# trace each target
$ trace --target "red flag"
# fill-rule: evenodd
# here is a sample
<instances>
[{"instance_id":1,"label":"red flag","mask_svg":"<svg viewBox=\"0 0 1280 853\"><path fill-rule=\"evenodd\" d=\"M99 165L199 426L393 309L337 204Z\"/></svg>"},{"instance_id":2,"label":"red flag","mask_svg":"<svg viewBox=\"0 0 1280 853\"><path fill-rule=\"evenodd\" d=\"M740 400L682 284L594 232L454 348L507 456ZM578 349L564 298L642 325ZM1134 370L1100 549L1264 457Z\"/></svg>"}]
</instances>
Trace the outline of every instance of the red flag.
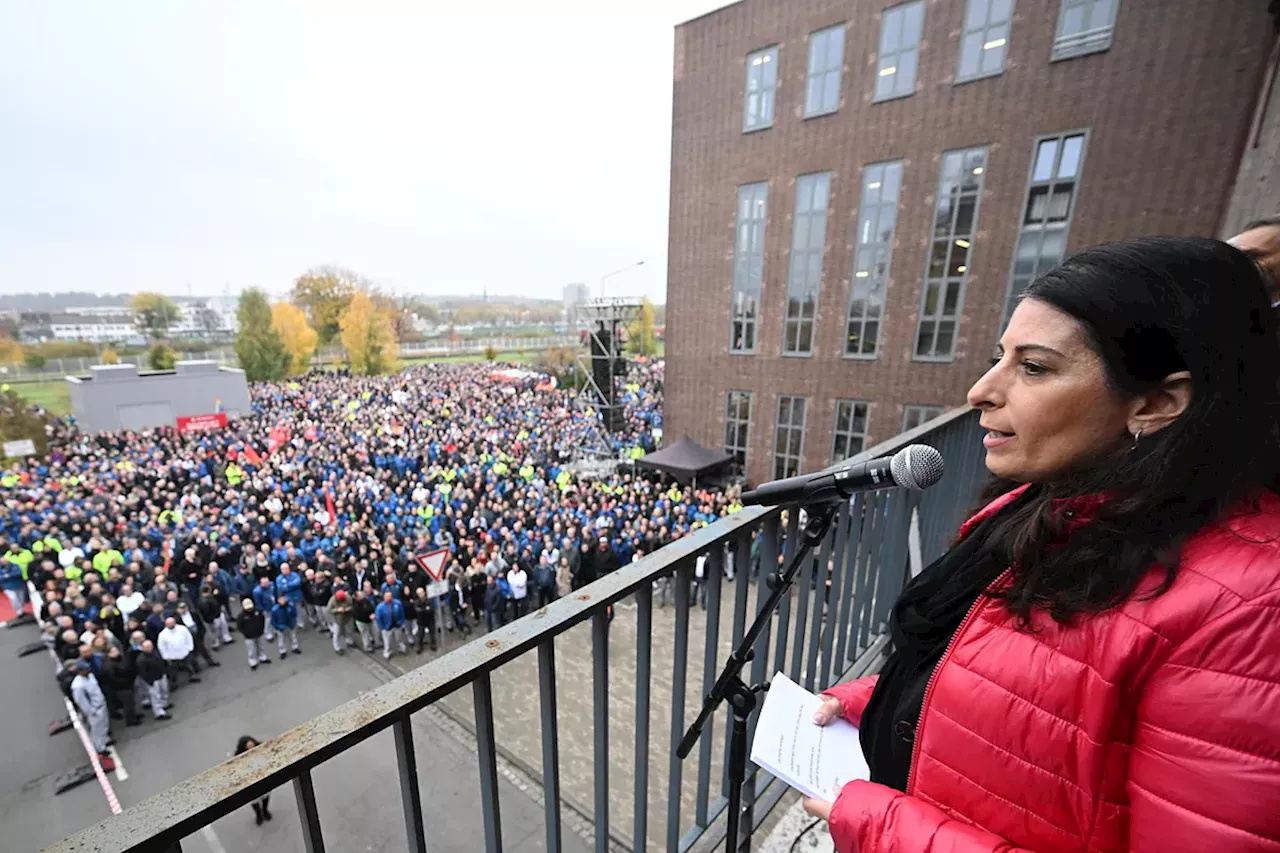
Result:
<instances>
[{"instance_id":1,"label":"red flag","mask_svg":"<svg viewBox=\"0 0 1280 853\"><path fill-rule=\"evenodd\" d=\"M326 490L326 507L331 523L336 523L337 520L334 502L331 491Z\"/></svg>"},{"instance_id":2,"label":"red flag","mask_svg":"<svg viewBox=\"0 0 1280 853\"><path fill-rule=\"evenodd\" d=\"M262 458L254 448L249 445L245 445L243 450L246 461L250 464L257 466L261 466L262 462Z\"/></svg>"},{"instance_id":3,"label":"red flag","mask_svg":"<svg viewBox=\"0 0 1280 853\"><path fill-rule=\"evenodd\" d=\"M315 425L309 425L304 432L304 436L308 441L312 441L316 440L318 434Z\"/></svg>"}]
</instances>

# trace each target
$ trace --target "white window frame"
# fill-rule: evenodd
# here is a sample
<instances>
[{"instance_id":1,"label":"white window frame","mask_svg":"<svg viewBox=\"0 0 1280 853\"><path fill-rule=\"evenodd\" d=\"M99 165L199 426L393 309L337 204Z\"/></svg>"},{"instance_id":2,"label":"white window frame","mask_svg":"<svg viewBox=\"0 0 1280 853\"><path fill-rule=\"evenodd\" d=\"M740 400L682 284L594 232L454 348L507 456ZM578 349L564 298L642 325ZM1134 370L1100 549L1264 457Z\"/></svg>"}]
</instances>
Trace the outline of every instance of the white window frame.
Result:
<instances>
[{"instance_id":1,"label":"white window frame","mask_svg":"<svg viewBox=\"0 0 1280 853\"><path fill-rule=\"evenodd\" d=\"M902 432L906 432L919 426L943 414L946 410L944 406L935 404L907 404L903 406Z\"/></svg>"},{"instance_id":2,"label":"white window frame","mask_svg":"<svg viewBox=\"0 0 1280 853\"><path fill-rule=\"evenodd\" d=\"M892 270L893 245L896 233L897 213L901 198L904 163L901 159L867 164L862 171L862 192L855 226L853 267L846 316L843 355L848 358L872 360L877 358L886 305L886 294ZM886 180L890 174L894 175L892 199L886 198ZM875 333L873 345L866 347L868 325L874 325ZM856 347L851 346L856 324L858 341ZM884 234L886 221L889 229L883 240L877 237ZM883 268L876 267L882 254ZM855 317L855 308L860 306L861 312Z\"/></svg>"},{"instance_id":3,"label":"white window frame","mask_svg":"<svg viewBox=\"0 0 1280 853\"><path fill-rule=\"evenodd\" d=\"M725 433L724 450L735 456L733 465L739 474L744 474L750 457L750 442L751 422L754 406L754 393L750 391L731 389L726 392L725 403ZM745 419L738 417L737 411L732 405L735 400L735 395L745 396L747 413ZM745 428L741 447L737 442L739 430ZM739 451L743 456L740 464L735 457ZM730 443L730 429L733 429L734 443Z\"/></svg>"},{"instance_id":4,"label":"white window frame","mask_svg":"<svg viewBox=\"0 0 1280 853\"><path fill-rule=\"evenodd\" d=\"M763 287L764 244L767 215L769 183L765 181L738 186L736 201L736 224L734 242L733 276L731 288L729 352L735 354L752 354L757 351L759 340L761 298ZM742 323L744 346L738 346L737 326ZM744 345L749 336L750 346Z\"/></svg>"},{"instance_id":5,"label":"white window frame","mask_svg":"<svg viewBox=\"0 0 1280 853\"><path fill-rule=\"evenodd\" d=\"M831 189L831 172L818 172L798 176L795 185L792 246L790 250L788 284L784 314L782 352L783 356L811 356L815 350L817 304L820 298L826 230ZM802 346L806 328L808 346Z\"/></svg>"},{"instance_id":6,"label":"white window frame","mask_svg":"<svg viewBox=\"0 0 1280 853\"><path fill-rule=\"evenodd\" d=\"M967 0L957 59L956 83L962 83L999 75L1004 73L1014 11L1014 0ZM966 74L964 64L968 45L977 45L977 67ZM983 65L993 56L998 58L998 65L993 69L983 70ZM975 19L979 13L981 18Z\"/></svg>"},{"instance_id":7,"label":"white window frame","mask_svg":"<svg viewBox=\"0 0 1280 853\"><path fill-rule=\"evenodd\" d=\"M774 480L798 474L803 466L805 433L807 424L808 406L808 398L800 395L779 394L775 408L773 462ZM786 426L786 441L789 446L793 430L800 430L800 439L798 452L794 454L788 449L784 451L779 448L780 431L784 428L781 423L783 400L790 401L789 420ZM800 423L796 427L794 414L797 400L801 407Z\"/></svg>"},{"instance_id":8,"label":"white window frame","mask_svg":"<svg viewBox=\"0 0 1280 853\"><path fill-rule=\"evenodd\" d=\"M924 0L910 0L884 10L882 15L879 39L877 43L876 76L873 85L873 103L911 96L915 93L919 72L919 61L926 10ZM906 30L910 11L918 10L918 32L911 33ZM909 84L900 84L903 74L904 59L909 56L911 63L911 76ZM898 35L894 47L889 47L889 34L896 31ZM888 91L882 91L885 81L889 82Z\"/></svg>"},{"instance_id":9,"label":"white window frame","mask_svg":"<svg viewBox=\"0 0 1280 853\"><path fill-rule=\"evenodd\" d=\"M1050 62L1060 61L1107 51L1111 46L1120 0L1061 0L1054 44ZM1078 9L1083 17L1084 28L1067 32L1067 26L1075 16Z\"/></svg>"},{"instance_id":10,"label":"white window frame","mask_svg":"<svg viewBox=\"0 0 1280 853\"><path fill-rule=\"evenodd\" d=\"M840 103L845 33L845 25L842 23L809 33L808 42L808 60L805 90L804 117L809 118L832 114L838 111Z\"/></svg>"},{"instance_id":11,"label":"white window frame","mask_svg":"<svg viewBox=\"0 0 1280 853\"><path fill-rule=\"evenodd\" d=\"M752 132L773 127L776 108L779 50L776 45L750 52L746 58L743 111L743 133Z\"/></svg>"},{"instance_id":12,"label":"white window frame","mask_svg":"<svg viewBox=\"0 0 1280 853\"><path fill-rule=\"evenodd\" d=\"M836 464L861 452L866 448L869 422L870 404L867 400L841 398L836 400L834 418L831 463ZM848 407L849 421L849 429L840 430L841 409ZM860 411L863 429L859 432L853 428ZM842 438L846 440L845 450L842 454L838 449L838 444ZM850 451L850 446L856 440L858 444L857 449Z\"/></svg>"}]
</instances>

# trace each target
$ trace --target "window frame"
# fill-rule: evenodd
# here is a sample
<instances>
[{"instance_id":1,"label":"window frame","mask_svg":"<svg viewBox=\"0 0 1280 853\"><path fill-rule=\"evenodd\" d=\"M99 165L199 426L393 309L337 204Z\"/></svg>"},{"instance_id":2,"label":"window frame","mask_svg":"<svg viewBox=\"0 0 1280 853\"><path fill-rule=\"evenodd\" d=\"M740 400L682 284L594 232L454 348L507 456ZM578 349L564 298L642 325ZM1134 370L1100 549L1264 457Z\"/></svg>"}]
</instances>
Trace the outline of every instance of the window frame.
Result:
<instances>
[{"instance_id":1,"label":"window frame","mask_svg":"<svg viewBox=\"0 0 1280 853\"><path fill-rule=\"evenodd\" d=\"M780 479L800 473L804 463L805 435L807 431L807 418L809 411L808 398L802 395L786 394L778 394L776 403L773 433L773 450L772 459L774 479ZM779 464L779 435L781 411L784 400L791 400L791 416L787 434L788 444L791 437L790 430L800 429L800 444L798 453L795 457L795 470L788 474L785 464L780 473ZM795 400L803 403L801 419L798 428L794 425ZM792 459L790 452L783 454L787 460Z\"/></svg>"},{"instance_id":2,"label":"window frame","mask_svg":"<svg viewBox=\"0 0 1280 853\"><path fill-rule=\"evenodd\" d=\"M836 398L835 403L832 443L831 452L831 464L835 464L852 457L866 449L869 431L870 401L865 399L843 398ZM846 452L843 456L837 453L837 445L842 437L848 442L855 438L861 442L857 451L848 453L848 443L846 443ZM850 408L850 430L843 432L839 429L841 408L846 403ZM860 406L862 411L862 432L858 433L852 430L852 425L856 418Z\"/></svg>"},{"instance_id":3,"label":"window frame","mask_svg":"<svg viewBox=\"0 0 1280 853\"><path fill-rule=\"evenodd\" d=\"M765 244L768 215L769 180L738 185L735 195L735 224L731 275L730 330L729 353L736 355L751 355L758 352L761 321L761 306L764 283ZM758 239L753 244L758 246L759 282L752 282L750 278L755 253L740 258L740 243L744 221L742 217L744 191L763 193L760 198L762 209L759 221ZM751 294L754 287L755 317L746 320L745 305L741 322L737 313L738 293ZM751 347L736 347L735 326L740 322L751 328ZM757 218L751 217L748 221L755 222Z\"/></svg>"},{"instance_id":4,"label":"window frame","mask_svg":"<svg viewBox=\"0 0 1280 853\"><path fill-rule=\"evenodd\" d=\"M742 131L744 134L768 129L773 126L777 113L777 94L779 89L778 80L779 45L773 44L749 52L746 57L745 66ZM762 119L757 123L751 123L750 103L753 92L751 88L753 58L769 56L761 64L771 63L773 70L772 87L766 87L762 81L759 92L763 103L766 99L769 107L767 119Z\"/></svg>"},{"instance_id":5,"label":"window frame","mask_svg":"<svg viewBox=\"0 0 1280 853\"><path fill-rule=\"evenodd\" d=\"M1079 136L1083 137L1079 159L1074 178L1074 186L1068 211L1062 227L1062 251L1057 263L1067 256L1066 248L1083 181L1083 174L1088 155L1091 128L1078 128L1056 133L1039 134L1034 138L1027 173L1009 270L1000 326L997 332L998 336L1007 325L1014 308L1014 298L1022 292L1015 293L1016 271L1022 238L1027 229L1026 216L1032 190L1039 186L1046 186L1050 200L1053 188L1058 182L1057 173L1062 157L1062 142L1069 138ZM1059 146L1054 158L1051 178L1046 181L1035 181L1035 174L1040 148L1043 143L1055 139L1059 141ZM1046 230L1042 221L1040 228L1040 247L1042 252ZM1040 274L1038 265L1041 254L1037 253L1037 266L1028 284Z\"/></svg>"},{"instance_id":6,"label":"window frame","mask_svg":"<svg viewBox=\"0 0 1280 853\"><path fill-rule=\"evenodd\" d=\"M731 464L738 475L745 475L750 458L750 446L752 419L754 414L754 392L740 389L730 389L725 392L724 428L724 450L735 457ZM732 408L732 404L735 400L735 394L745 398L746 410L746 419L738 417L737 410ZM728 439L731 426L734 430L734 437L738 439L738 431L744 429L744 443L740 446L736 443L731 445ZM737 456L740 451L743 460L738 463Z\"/></svg>"},{"instance_id":7,"label":"window frame","mask_svg":"<svg viewBox=\"0 0 1280 853\"><path fill-rule=\"evenodd\" d=\"M961 84L998 76L1004 73L1008 59L1008 50L1011 40L1011 31L1016 9L1016 0L1009 0L1009 10L1007 19L993 23L991 19L992 6L997 0L966 0L957 55L955 84ZM982 51L988 50L987 45L992 42L990 30L997 27L1003 27L1005 32L999 68L993 71L982 71L981 66L984 53L979 52L978 71L965 75L963 70L965 39L972 34L982 32ZM987 9L981 27L969 28L970 11L974 3L984 3Z\"/></svg>"},{"instance_id":8,"label":"window frame","mask_svg":"<svg viewBox=\"0 0 1280 853\"><path fill-rule=\"evenodd\" d=\"M847 22L841 22L811 32L807 38L807 59L805 81L803 111L802 118L807 119L830 115L839 111L843 78L845 38ZM827 108L812 108L810 101L811 88L815 77L822 78L824 87L828 74L836 74L835 104ZM821 70L815 70L814 62L815 36L823 39L824 58L828 62ZM839 57L833 68L830 62L830 39L835 33L839 34Z\"/></svg>"},{"instance_id":9,"label":"window frame","mask_svg":"<svg viewBox=\"0 0 1280 853\"><path fill-rule=\"evenodd\" d=\"M886 296L893 270L892 266L894 245L905 172L905 160L900 158L864 164L861 174L859 205L854 221L853 255L848 298L845 315L842 358L871 361L878 359L880 351L879 343L888 305ZM878 168L882 170L880 184L884 182L883 171L897 166L897 189L893 203L893 228L887 239L887 255L883 276L877 281L871 281L860 318L853 318L854 297L857 291L863 251L874 254L879 242L862 243L860 239L862 220L867 204L869 170ZM870 352L850 352L850 330L855 322L861 323L858 349L862 349L868 321L877 324L876 345ZM867 309L869 298L878 286L881 291L880 315L873 319L869 318ZM878 233L882 215L887 205L882 195L877 203L876 224ZM874 257L869 265L868 278L874 278Z\"/></svg>"},{"instance_id":10,"label":"window frame","mask_svg":"<svg viewBox=\"0 0 1280 853\"><path fill-rule=\"evenodd\" d=\"M901 432L905 433L922 425L946 412L946 407L939 404L904 404L901 425ZM916 424L912 426L907 425L912 415L916 415L918 419Z\"/></svg>"},{"instance_id":11,"label":"window frame","mask_svg":"<svg viewBox=\"0 0 1280 853\"><path fill-rule=\"evenodd\" d=\"M1060 0L1058 19L1055 28L1050 63L1057 62L1109 51L1114 39L1114 32L1121 0ZM1092 17L1096 4L1108 1L1111 5L1110 19L1107 24L1090 28L1077 33L1065 34L1064 30L1069 10L1083 5L1088 7L1088 17ZM1090 38L1080 38L1088 34L1092 34Z\"/></svg>"},{"instance_id":12,"label":"window frame","mask_svg":"<svg viewBox=\"0 0 1280 853\"><path fill-rule=\"evenodd\" d=\"M917 304L918 311L916 327L911 342L912 360L917 362L950 363L954 361L956 345L960 335L960 319L963 315L967 286L973 267L974 241L979 229L982 196L989 167L990 143L944 150L939 159L938 181L935 187L932 223L925 253L922 294ZM962 175L966 156L975 151L982 151L982 168L974 195L972 220L966 237L958 237L955 228L959 206L954 206L951 213L947 241L947 252L943 266L943 275L936 280L931 277L931 265L935 244L940 241L936 231L936 221L939 199L943 192L947 157L954 154L960 155ZM950 314L945 313L946 296L949 286L956 277L948 274L957 239L967 240L965 267L955 282L957 289L954 312ZM937 353L938 324L950 320L953 324L950 344L945 354ZM922 328L925 321L934 322L932 353L924 354L919 353L919 341ZM940 284L936 311L932 314L926 314L931 280Z\"/></svg>"},{"instance_id":13,"label":"window frame","mask_svg":"<svg viewBox=\"0 0 1280 853\"><path fill-rule=\"evenodd\" d=\"M919 78L920 55L923 38L927 5L924 0L905 0L883 10L875 60L875 75L873 79L872 103L879 103L909 97L915 94ZM916 37L914 47L906 48L901 45L891 54L895 60L893 75L883 75L882 60L887 54L883 49L888 19L891 14L901 12L903 17L902 26L906 24L906 9L911 6L918 6L920 10L920 32ZM902 54L908 50L915 50L915 63L912 75L910 91L899 91L897 84ZM892 76L894 80L893 90L887 94L879 94L879 80L886 76Z\"/></svg>"},{"instance_id":14,"label":"window frame","mask_svg":"<svg viewBox=\"0 0 1280 853\"><path fill-rule=\"evenodd\" d=\"M816 350L817 308L821 295L831 198L831 171L802 173L796 177L793 196L792 237L788 258L788 275L783 314L783 326L780 353L783 357L812 357ZM806 318L804 312L805 300L799 301L798 314L793 318L791 308L793 299L796 295L807 297L812 293L812 316ZM814 216L821 215L821 242L817 249L812 246ZM797 292L798 258L802 255L805 269L803 294ZM820 182L824 187L824 205L815 208L812 199ZM808 207L801 213L802 185L810 186ZM803 225L809 232L806 236L806 248L797 250L797 239ZM807 322L809 328L808 349L801 349L802 331ZM795 349L789 348L788 332L793 323L795 327ZM817 271L811 288L808 274L816 257Z\"/></svg>"}]
</instances>

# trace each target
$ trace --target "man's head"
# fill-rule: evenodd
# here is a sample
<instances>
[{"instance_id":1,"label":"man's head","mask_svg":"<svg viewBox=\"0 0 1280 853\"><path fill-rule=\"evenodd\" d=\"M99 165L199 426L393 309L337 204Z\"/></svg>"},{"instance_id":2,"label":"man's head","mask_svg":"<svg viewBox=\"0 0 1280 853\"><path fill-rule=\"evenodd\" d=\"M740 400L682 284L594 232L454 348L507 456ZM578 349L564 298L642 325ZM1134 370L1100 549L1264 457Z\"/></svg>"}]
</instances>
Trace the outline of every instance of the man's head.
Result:
<instances>
[{"instance_id":1,"label":"man's head","mask_svg":"<svg viewBox=\"0 0 1280 853\"><path fill-rule=\"evenodd\" d=\"M393 595L391 591L386 591L383 595L383 601L389 604L393 601Z\"/></svg>"},{"instance_id":2,"label":"man's head","mask_svg":"<svg viewBox=\"0 0 1280 853\"><path fill-rule=\"evenodd\" d=\"M280 595L277 601L280 606L286 606L288 601L287 596L285 595Z\"/></svg>"},{"instance_id":3,"label":"man's head","mask_svg":"<svg viewBox=\"0 0 1280 853\"><path fill-rule=\"evenodd\" d=\"M1280 213L1272 216L1252 221L1238 234L1227 241L1247 254L1257 262L1267 277L1272 301L1280 301Z\"/></svg>"},{"instance_id":4,"label":"man's head","mask_svg":"<svg viewBox=\"0 0 1280 853\"><path fill-rule=\"evenodd\" d=\"M144 639L142 642L140 647L142 652L146 654L150 654L154 652L154 643L149 639Z\"/></svg>"},{"instance_id":5,"label":"man's head","mask_svg":"<svg viewBox=\"0 0 1280 853\"><path fill-rule=\"evenodd\" d=\"M270 587L270 580L266 577L261 577L259 583L260 587L264 589Z\"/></svg>"},{"instance_id":6,"label":"man's head","mask_svg":"<svg viewBox=\"0 0 1280 853\"><path fill-rule=\"evenodd\" d=\"M174 617L170 616L165 619L165 629L171 629L175 628L176 624Z\"/></svg>"}]
</instances>

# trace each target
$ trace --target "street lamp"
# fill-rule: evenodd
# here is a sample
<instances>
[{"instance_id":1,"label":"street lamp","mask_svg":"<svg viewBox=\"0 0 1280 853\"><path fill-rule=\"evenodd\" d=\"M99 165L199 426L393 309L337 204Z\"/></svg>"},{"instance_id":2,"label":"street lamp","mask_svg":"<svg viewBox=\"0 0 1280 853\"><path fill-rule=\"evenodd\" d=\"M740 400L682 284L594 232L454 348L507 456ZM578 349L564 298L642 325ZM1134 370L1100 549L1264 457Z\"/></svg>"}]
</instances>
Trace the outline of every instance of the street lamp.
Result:
<instances>
[{"instance_id":1,"label":"street lamp","mask_svg":"<svg viewBox=\"0 0 1280 853\"><path fill-rule=\"evenodd\" d=\"M604 299L605 293L605 281L609 278L639 266L643 265L645 261L641 260L604 275L600 278L600 297Z\"/></svg>"}]
</instances>

